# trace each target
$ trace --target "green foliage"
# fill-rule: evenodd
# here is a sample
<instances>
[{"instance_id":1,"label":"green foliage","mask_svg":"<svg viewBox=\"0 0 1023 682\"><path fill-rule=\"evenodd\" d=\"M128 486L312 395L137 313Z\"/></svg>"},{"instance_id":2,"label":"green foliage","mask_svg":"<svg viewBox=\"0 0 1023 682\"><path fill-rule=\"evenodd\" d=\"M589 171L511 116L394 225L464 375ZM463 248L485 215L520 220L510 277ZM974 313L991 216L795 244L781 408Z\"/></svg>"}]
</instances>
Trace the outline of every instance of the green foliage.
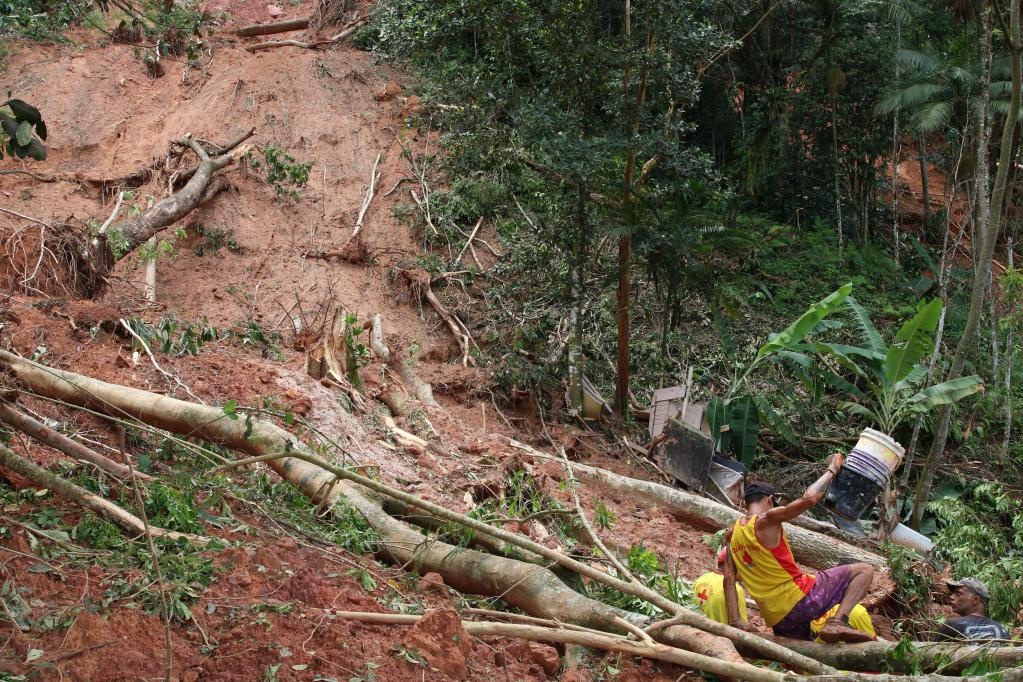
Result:
<instances>
[{"instance_id":1,"label":"green foliage","mask_svg":"<svg viewBox=\"0 0 1023 682\"><path fill-rule=\"evenodd\" d=\"M927 572L919 569L914 564L918 559L914 552L898 545L886 543L883 547L890 574L896 583L895 597L905 609L916 610L925 608L929 602L929 598L932 582Z\"/></svg>"},{"instance_id":2,"label":"green foliage","mask_svg":"<svg viewBox=\"0 0 1023 682\"><path fill-rule=\"evenodd\" d=\"M194 229L201 238L201 242L194 248L195 256L216 255L223 247L232 253L238 253L242 250L236 240L233 230L217 226L207 226L200 224L196 224Z\"/></svg>"},{"instance_id":3,"label":"green foliage","mask_svg":"<svg viewBox=\"0 0 1023 682\"><path fill-rule=\"evenodd\" d=\"M55 4L48 3L43 0L0 0L0 37L10 36L37 41L58 41L63 40L61 33L70 25L92 4L81 0L71 0Z\"/></svg>"},{"instance_id":4,"label":"green foliage","mask_svg":"<svg viewBox=\"0 0 1023 682\"><path fill-rule=\"evenodd\" d=\"M674 572L665 572L656 554L640 544L632 546L624 564L634 576L650 588L668 598L689 608L698 608L698 602L692 593L691 585ZM587 586L587 591L592 597L610 605L632 612L654 615L659 614L659 609L639 598L627 595L605 585L593 583Z\"/></svg>"},{"instance_id":5,"label":"green foliage","mask_svg":"<svg viewBox=\"0 0 1023 682\"><path fill-rule=\"evenodd\" d=\"M613 526L615 519L614 514L608 509L603 501L598 498L594 498L594 519L597 527L603 530L610 530Z\"/></svg>"},{"instance_id":6,"label":"green foliage","mask_svg":"<svg viewBox=\"0 0 1023 682\"><path fill-rule=\"evenodd\" d=\"M181 320L171 313L161 319L152 326L139 318L128 318L126 321L135 333L141 337L153 352L176 355L196 355L204 344L218 341L221 337L220 331L209 324L209 320L205 317L199 322L189 322ZM136 342L133 338L133 350L142 350L140 346L136 348Z\"/></svg>"},{"instance_id":7,"label":"green foliage","mask_svg":"<svg viewBox=\"0 0 1023 682\"><path fill-rule=\"evenodd\" d=\"M200 3L190 0L168 4L160 0L145 0L132 6L133 11L120 21L112 33L116 40L136 46L135 52L148 66L152 75L157 76L163 74L158 62L165 56L184 56L191 63L195 63L206 42L217 17L201 9ZM155 52L142 51L150 45L155 45ZM101 7L106 11L107 3L101 2Z\"/></svg>"},{"instance_id":8,"label":"green foliage","mask_svg":"<svg viewBox=\"0 0 1023 682\"><path fill-rule=\"evenodd\" d=\"M250 166L254 169L264 171L265 180L274 190L278 198L288 203L299 201L299 196L295 188L305 187L308 181L313 162L300 162L293 156L274 144L268 144L257 148L262 156L262 162L250 151L247 156Z\"/></svg>"},{"instance_id":9,"label":"green foliage","mask_svg":"<svg viewBox=\"0 0 1023 682\"><path fill-rule=\"evenodd\" d=\"M853 300L848 302L863 333L863 346L824 342L816 342L802 345L796 350L815 353L838 366L838 370L850 373L854 383L832 380L833 386L849 392L858 402L845 402L841 406L851 413L867 418L883 432L890 434L913 415L925 413L938 406L952 404L983 389L979 376L962 377L920 389L919 384L927 377L928 368L922 363L933 350L934 342L932 335L938 325L942 307L940 298L927 302L920 302L915 315L900 327L892 344L887 346L864 309ZM822 370L835 377L831 367L825 364Z\"/></svg>"},{"instance_id":10,"label":"green foliage","mask_svg":"<svg viewBox=\"0 0 1023 682\"><path fill-rule=\"evenodd\" d=\"M19 99L12 99L8 92L8 100L0 105L0 160L4 159L4 150L8 156L23 159L30 157L39 161L46 160L46 150L42 143L47 137L46 126L38 109ZM2 144L5 139L7 144Z\"/></svg>"},{"instance_id":11,"label":"green foliage","mask_svg":"<svg viewBox=\"0 0 1023 682\"><path fill-rule=\"evenodd\" d=\"M999 483L985 482L971 485L962 497L945 497L929 502L927 507L937 518L938 530L932 537L936 544L935 557L952 563L952 573L955 578L974 576L985 582L991 593L988 614L997 620L1011 622L1023 597L1023 516L1016 495Z\"/></svg>"},{"instance_id":12,"label":"green foliage","mask_svg":"<svg viewBox=\"0 0 1023 682\"><path fill-rule=\"evenodd\" d=\"M758 349L752 360L744 368L736 352L729 328L720 309L714 313L715 325L726 353L733 366L732 380L725 398L712 397L708 402L706 413L709 425L719 451L736 455L748 466L752 464L757 447L761 414L784 432L783 421L775 415L766 400L746 393L752 373L762 361L780 356L791 357L807 337L821 330L826 318L838 310L851 292L852 284L848 283L810 307L779 333L773 334Z\"/></svg>"},{"instance_id":13,"label":"green foliage","mask_svg":"<svg viewBox=\"0 0 1023 682\"><path fill-rule=\"evenodd\" d=\"M170 487L160 482L154 482L148 488L148 494L145 505L148 519L155 525L171 530L196 534L204 533L205 529L193 502L187 494Z\"/></svg>"},{"instance_id":14,"label":"green foliage","mask_svg":"<svg viewBox=\"0 0 1023 682\"><path fill-rule=\"evenodd\" d=\"M282 338L279 332L269 331L258 321L252 318L238 322L231 331L231 335L238 339L243 346L252 346L260 349L264 357L282 361L286 358L281 349Z\"/></svg>"},{"instance_id":15,"label":"green foliage","mask_svg":"<svg viewBox=\"0 0 1023 682\"><path fill-rule=\"evenodd\" d=\"M260 471L249 479L240 493L248 500L258 504L264 509L272 509L275 517L328 544L337 545L354 554L372 554L379 548L380 537L357 511L346 503L338 501L331 509L331 522L327 523L317 520L313 514L316 508L303 494L285 481L271 479L267 473Z\"/></svg>"},{"instance_id":16,"label":"green foliage","mask_svg":"<svg viewBox=\"0 0 1023 682\"><path fill-rule=\"evenodd\" d=\"M138 258L141 263L146 263L151 261L155 261L161 256L169 257L172 259L176 258L177 252L174 239L159 239L154 245L148 241L142 244L138 249Z\"/></svg>"}]
</instances>

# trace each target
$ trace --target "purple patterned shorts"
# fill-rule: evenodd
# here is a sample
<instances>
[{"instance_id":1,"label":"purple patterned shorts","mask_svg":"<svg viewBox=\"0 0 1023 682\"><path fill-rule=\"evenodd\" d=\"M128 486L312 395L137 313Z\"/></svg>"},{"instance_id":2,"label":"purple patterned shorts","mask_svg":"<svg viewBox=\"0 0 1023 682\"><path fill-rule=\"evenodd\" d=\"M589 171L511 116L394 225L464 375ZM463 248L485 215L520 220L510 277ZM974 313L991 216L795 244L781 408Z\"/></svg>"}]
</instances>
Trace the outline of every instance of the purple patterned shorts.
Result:
<instances>
[{"instance_id":1,"label":"purple patterned shorts","mask_svg":"<svg viewBox=\"0 0 1023 682\"><path fill-rule=\"evenodd\" d=\"M807 595L795 605L783 619L773 626L774 635L809 641L813 639L809 623L823 615L840 602L852 578L852 573L848 564L817 572L815 585Z\"/></svg>"}]
</instances>

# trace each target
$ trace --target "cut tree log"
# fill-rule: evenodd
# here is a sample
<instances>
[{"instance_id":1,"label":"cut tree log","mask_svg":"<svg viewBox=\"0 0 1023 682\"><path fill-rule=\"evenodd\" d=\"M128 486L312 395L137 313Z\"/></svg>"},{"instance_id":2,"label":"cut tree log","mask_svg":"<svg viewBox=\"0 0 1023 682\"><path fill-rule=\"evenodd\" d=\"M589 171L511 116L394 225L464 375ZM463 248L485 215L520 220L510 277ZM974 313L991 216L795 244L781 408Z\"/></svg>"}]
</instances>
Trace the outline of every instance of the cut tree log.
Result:
<instances>
[{"instance_id":1,"label":"cut tree log","mask_svg":"<svg viewBox=\"0 0 1023 682\"><path fill-rule=\"evenodd\" d=\"M975 661L982 659L1000 668L1023 666L1023 647L1004 645L1004 643L974 644L959 642L912 642L912 654L897 656L893 655L898 647L902 646L900 642L877 641L850 645L837 645L776 638L779 643L843 670L877 670L883 662L887 669L896 672L913 672L914 666L919 665L924 672L942 672L958 674Z\"/></svg>"},{"instance_id":2,"label":"cut tree log","mask_svg":"<svg viewBox=\"0 0 1023 682\"><path fill-rule=\"evenodd\" d=\"M628 491L629 496L653 502L665 510L699 527L710 530L718 530L731 527L741 516L741 512L714 501L657 483L627 477L602 469L573 462L572 468L577 477L620 491ZM796 524L785 524L785 531L797 560L813 568L824 569L835 566L842 559L852 559L866 563L880 570L887 570L887 562L883 557L837 539L800 526ZM513 440L512 445L532 454L555 460L559 459Z\"/></svg>"},{"instance_id":3,"label":"cut tree log","mask_svg":"<svg viewBox=\"0 0 1023 682\"><path fill-rule=\"evenodd\" d=\"M16 408L7 401L0 401L0 420L24 433L34 440L54 448L74 459L92 464L112 475L120 477L129 477L131 472L126 465L113 461L76 441L52 429ZM150 475L135 471L135 476L145 481L154 480Z\"/></svg>"},{"instance_id":4,"label":"cut tree log","mask_svg":"<svg viewBox=\"0 0 1023 682\"><path fill-rule=\"evenodd\" d=\"M424 536L390 516L367 497L360 485L383 493L425 511L534 552L577 573L665 608L703 630L681 625L658 632L659 640L713 656L737 660L731 640L754 650L758 656L782 662L793 668L826 675L835 670L751 633L724 625L685 609L649 589L642 590L530 540L445 509L326 462L282 428L259 419L232 419L221 410L102 381L41 365L0 350L0 364L35 393L116 416L131 418L172 432L202 438L263 459L283 478L316 501L342 498L353 506L383 538L386 554L400 565L413 565L440 573L447 584L466 592L497 596L532 614L617 632L623 631L614 618L627 617L642 624L650 619L617 611L573 591L548 570L538 566L457 547Z\"/></svg>"},{"instance_id":5,"label":"cut tree log","mask_svg":"<svg viewBox=\"0 0 1023 682\"><path fill-rule=\"evenodd\" d=\"M421 402L434 407L440 407L433 395L432 386L428 383L421 381L413 371L409 360L399 346L393 354L384 341L381 316L378 314L373 317L370 336L371 342L371 348L376 356L384 361L409 387L413 389L416 396Z\"/></svg>"},{"instance_id":6,"label":"cut tree log","mask_svg":"<svg viewBox=\"0 0 1023 682\"><path fill-rule=\"evenodd\" d=\"M309 16L301 18L292 19L262 24L257 24L245 26L237 30L236 33L239 37L251 37L276 34L281 33L305 29L309 26L310 20Z\"/></svg>"},{"instance_id":7,"label":"cut tree log","mask_svg":"<svg viewBox=\"0 0 1023 682\"><path fill-rule=\"evenodd\" d=\"M0 445L0 466L8 469L63 498L96 513L116 525L136 535L146 535L146 526L141 519L105 499L94 494L19 456L8 448ZM210 542L209 538L192 534L170 531L149 525L148 529L151 536L176 540L183 539L204 546Z\"/></svg>"},{"instance_id":8,"label":"cut tree log","mask_svg":"<svg viewBox=\"0 0 1023 682\"><path fill-rule=\"evenodd\" d=\"M354 34L357 29L368 21L368 16L356 20L351 24L339 33L326 40L304 41L292 40L270 41L263 42L248 46L245 49L250 52L286 46L290 46L311 49L322 47L339 43Z\"/></svg>"}]
</instances>

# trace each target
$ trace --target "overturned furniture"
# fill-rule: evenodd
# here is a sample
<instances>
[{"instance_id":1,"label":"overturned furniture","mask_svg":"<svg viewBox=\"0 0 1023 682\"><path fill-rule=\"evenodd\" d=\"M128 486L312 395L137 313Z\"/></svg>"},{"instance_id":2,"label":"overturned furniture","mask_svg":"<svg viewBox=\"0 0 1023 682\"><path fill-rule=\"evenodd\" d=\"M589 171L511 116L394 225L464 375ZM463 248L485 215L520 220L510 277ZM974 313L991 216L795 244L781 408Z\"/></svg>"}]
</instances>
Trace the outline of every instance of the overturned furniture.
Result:
<instances>
[{"instance_id":1,"label":"overturned furniture","mask_svg":"<svg viewBox=\"0 0 1023 682\"><path fill-rule=\"evenodd\" d=\"M746 469L741 462L723 457L715 453L713 440L706 434L690 425L675 419L669 419L664 432L666 436L661 451L661 466L681 485L689 490L704 494L720 502L735 507L742 501Z\"/></svg>"}]
</instances>

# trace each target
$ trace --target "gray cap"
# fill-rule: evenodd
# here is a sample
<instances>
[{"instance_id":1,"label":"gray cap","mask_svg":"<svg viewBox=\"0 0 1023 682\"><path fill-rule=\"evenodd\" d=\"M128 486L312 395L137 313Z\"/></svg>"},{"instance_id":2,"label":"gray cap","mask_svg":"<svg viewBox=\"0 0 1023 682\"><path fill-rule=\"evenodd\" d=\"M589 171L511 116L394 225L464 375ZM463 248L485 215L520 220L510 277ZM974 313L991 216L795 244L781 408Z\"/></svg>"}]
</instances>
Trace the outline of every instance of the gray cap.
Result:
<instances>
[{"instance_id":1,"label":"gray cap","mask_svg":"<svg viewBox=\"0 0 1023 682\"><path fill-rule=\"evenodd\" d=\"M957 581L948 581L946 584L951 592L957 588L965 587L973 592L979 597L987 603L990 595L988 590L984 583L974 577L968 577Z\"/></svg>"}]
</instances>

